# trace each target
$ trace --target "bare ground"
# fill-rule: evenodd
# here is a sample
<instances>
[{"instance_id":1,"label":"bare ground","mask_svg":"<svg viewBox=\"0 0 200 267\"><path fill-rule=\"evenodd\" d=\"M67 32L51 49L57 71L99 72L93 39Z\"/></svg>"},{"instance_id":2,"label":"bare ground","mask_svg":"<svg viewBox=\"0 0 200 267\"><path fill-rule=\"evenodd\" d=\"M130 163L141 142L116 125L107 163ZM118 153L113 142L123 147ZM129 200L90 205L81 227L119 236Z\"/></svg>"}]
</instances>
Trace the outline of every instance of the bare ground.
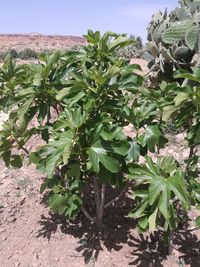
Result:
<instances>
[{"instance_id":1,"label":"bare ground","mask_svg":"<svg viewBox=\"0 0 200 267\"><path fill-rule=\"evenodd\" d=\"M25 35L21 34L0 34L0 51L6 51L10 49L14 49L18 51L22 50L27 47L39 52L40 51L45 49L48 50L56 50L67 49L74 46L78 45L85 44L85 40L83 37L73 36L66 36L52 35L30 34Z\"/></svg>"}]
</instances>

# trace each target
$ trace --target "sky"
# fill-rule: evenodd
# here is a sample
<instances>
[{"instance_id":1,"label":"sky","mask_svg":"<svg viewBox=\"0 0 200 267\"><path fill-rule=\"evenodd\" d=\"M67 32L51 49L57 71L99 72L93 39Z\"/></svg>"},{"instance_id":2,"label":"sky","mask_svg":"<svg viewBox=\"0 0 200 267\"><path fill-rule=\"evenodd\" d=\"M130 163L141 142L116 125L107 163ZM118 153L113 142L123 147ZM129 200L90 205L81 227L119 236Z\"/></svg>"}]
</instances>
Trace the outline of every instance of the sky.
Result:
<instances>
[{"instance_id":1,"label":"sky","mask_svg":"<svg viewBox=\"0 0 200 267\"><path fill-rule=\"evenodd\" d=\"M168 10L174 9L178 4L178 0L124 0L58 0L1 0L0 31L1 34L6 33L32 33L51 34L70 35L81 36L87 32L87 29L98 30L102 32L109 30L118 33L127 33L128 35L133 34L137 36L141 36L145 42L146 36L146 30L148 23L151 19L151 15L158 10L164 10L167 6Z\"/></svg>"}]
</instances>

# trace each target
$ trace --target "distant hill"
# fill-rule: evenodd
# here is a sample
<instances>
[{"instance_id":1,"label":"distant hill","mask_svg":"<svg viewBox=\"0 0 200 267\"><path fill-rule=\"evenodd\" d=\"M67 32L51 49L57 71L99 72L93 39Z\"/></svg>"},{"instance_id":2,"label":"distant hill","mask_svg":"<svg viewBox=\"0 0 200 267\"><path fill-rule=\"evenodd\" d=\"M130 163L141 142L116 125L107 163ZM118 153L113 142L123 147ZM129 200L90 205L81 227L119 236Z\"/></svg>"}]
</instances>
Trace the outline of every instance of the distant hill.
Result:
<instances>
[{"instance_id":1,"label":"distant hill","mask_svg":"<svg viewBox=\"0 0 200 267\"><path fill-rule=\"evenodd\" d=\"M85 39L82 37L72 36L50 35L44 35L37 33L32 33L30 34L0 34L0 51L6 51L12 49L14 49L18 51L22 50L25 48L30 48L36 51L49 50L61 50L70 48L74 46L81 45L86 43Z\"/></svg>"}]
</instances>

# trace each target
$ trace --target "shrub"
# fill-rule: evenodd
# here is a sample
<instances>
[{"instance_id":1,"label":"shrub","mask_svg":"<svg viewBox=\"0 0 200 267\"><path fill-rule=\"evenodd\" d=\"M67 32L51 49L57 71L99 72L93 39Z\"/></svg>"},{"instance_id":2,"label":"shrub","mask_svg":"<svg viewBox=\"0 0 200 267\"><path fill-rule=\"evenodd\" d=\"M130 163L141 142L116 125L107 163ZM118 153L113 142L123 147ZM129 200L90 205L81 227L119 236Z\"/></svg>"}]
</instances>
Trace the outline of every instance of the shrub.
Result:
<instances>
[{"instance_id":1,"label":"shrub","mask_svg":"<svg viewBox=\"0 0 200 267\"><path fill-rule=\"evenodd\" d=\"M24 59L33 59L37 58L37 53L33 50L29 48L25 48L24 50L18 52L18 54L19 58Z\"/></svg>"},{"instance_id":2,"label":"shrub","mask_svg":"<svg viewBox=\"0 0 200 267\"><path fill-rule=\"evenodd\" d=\"M108 32L101 36L99 32L92 32L90 29L85 37L88 43L77 51L72 50L64 53L58 52L40 57L41 63L17 66L9 56L0 70L1 108L11 110L10 116L0 132L0 153L7 167L22 167L24 153L28 154L30 161L37 165L38 169L46 174L46 178L41 187L41 192L47 190L49 207L58 214L63 214L69 219L73 219L82 211L91 222L101 226L103 222L104 209L111 206L130 189L133 189L134 207L129 216L134 218L141 232L149 230L154 231L162 227L168 235L170 243L169 253L173 237L173 231L179 227L180 221L184 221L190 206L199 204L199 197L198 167L199 159L196 150L200 142L200 88L199 84L200 78L199 69L193 69L193 73L180 71L174 75L177 80L186 78L196 83L194 86L181 86L178 82L170 84L162 82L156 90L142 87L143 78L133 72L140 67L136 65L130 65L129 61L116 55L118 50L133 42L125 36ZM169 119L173 121L176 126L185 129L187 133L187 139L190 153L183 167L171 156L160 157L159 152L168 141L162 132ZM27 141L34 135L38 135L47 143L34 152L27 151L26 146ZM92 197L90 205L96 207L95 212L89 213L84 199L86 187L90 189ZM124 134L124 127L131 123L134 129L135 138L131 138ZM119 196L111 200L107 194L109 187L120 190ZM38 126L30 128L29 124L34 117L38 120ZM139 158L145 157L145 163L140 165ZM152 160L153 156L157 158L156 162ZM52 116L52 109L57 113Z\"/></svg>"}]
</instances>

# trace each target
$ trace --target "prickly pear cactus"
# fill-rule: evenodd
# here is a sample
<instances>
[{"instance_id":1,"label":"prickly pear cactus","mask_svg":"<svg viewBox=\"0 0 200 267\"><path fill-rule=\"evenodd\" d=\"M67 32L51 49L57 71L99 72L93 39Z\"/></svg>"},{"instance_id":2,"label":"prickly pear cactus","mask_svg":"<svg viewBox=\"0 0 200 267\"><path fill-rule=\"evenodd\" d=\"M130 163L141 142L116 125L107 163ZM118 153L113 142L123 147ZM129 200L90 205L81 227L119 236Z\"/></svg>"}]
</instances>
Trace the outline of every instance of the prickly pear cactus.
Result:
<instances>
[{"instance_id":1,"label":"prickly pear cactus","mask_svg":"<svg viewBox=\"0 0 200 267\"><path fill-rule=\"evenodd\" d=\"M144 58L148 60L150 68L149 74L151 75L151 71L156 69L158 77L161 77L161 79L166 78L165 69L171 69L172 71L171 75L172 76L168 75L172 80L173 70L180 68L187 69L193 66L198 63L199 66L199 60L194 62L193 58L200 58L200 0L180 0L179 3L181 5L174 10L168 13L166 9L163 13L160 11L153 15L150 23L147 29L148 33L148 39L149 43L147 44L146 51ZM169 67L170 64L173 67ZM155 72L154 75L155 78Z\"/></svg>"}]
</instances>

